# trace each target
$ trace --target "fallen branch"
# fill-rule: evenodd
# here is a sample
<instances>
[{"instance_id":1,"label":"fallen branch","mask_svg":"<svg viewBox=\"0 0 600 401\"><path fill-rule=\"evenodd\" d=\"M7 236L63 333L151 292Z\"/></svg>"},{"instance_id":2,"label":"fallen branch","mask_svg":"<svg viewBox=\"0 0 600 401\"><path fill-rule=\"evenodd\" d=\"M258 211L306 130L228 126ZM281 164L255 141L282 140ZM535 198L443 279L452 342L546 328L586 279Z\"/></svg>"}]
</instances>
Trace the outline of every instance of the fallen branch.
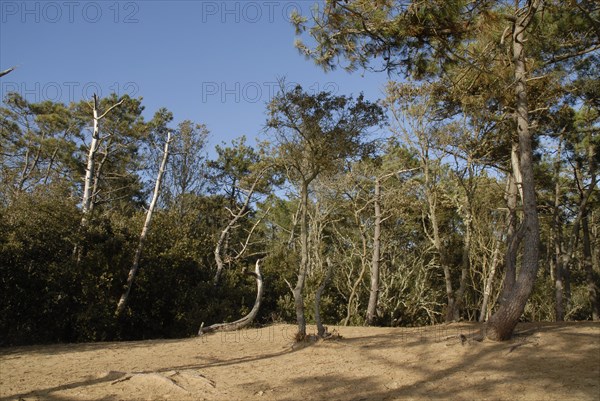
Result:
<instances>
[{"instance_id":1,"label":"fallen branch","mask_svg":"<svg viewBox=\"0 0 600 401\"><path fill-rule=\"evenodd\" d=\"M255 272L246 272L246 274L254 276L256 280L257 288L257 296L252 310L244 317L234 322L214 324L205 328L203 322L198 332L198 336L208 333L219 331L232 331L240 329L247 326L253 322L259 311L264 290L263 279L260 269L260 266L263 260L259 259L256 261Z\"/></svg>"}]
</instances>

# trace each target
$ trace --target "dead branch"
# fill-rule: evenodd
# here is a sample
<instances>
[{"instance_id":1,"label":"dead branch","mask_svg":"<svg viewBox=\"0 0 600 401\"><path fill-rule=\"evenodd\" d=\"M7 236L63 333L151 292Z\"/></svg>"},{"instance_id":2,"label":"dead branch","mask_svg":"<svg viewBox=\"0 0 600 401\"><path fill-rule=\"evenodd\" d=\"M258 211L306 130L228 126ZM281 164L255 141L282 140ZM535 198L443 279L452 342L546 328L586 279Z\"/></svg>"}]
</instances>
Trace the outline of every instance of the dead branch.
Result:
<instances>
[{"instance_id":1,"label":"dead branch","mask_svg":"<svg viewBox=\"0 0 600 401\"><path fill-rule=\"evenodd\" d=\"M198 333L198 336L208 333L219 331L231 331L238 330L251 324L256 317L260 308L264 290L263 279L260 268L262 261L263 260L257 259L254 272L246 272L246 274L254 276L256 280L257 290L256 300L252 309L246 316L234 322L214 324L205 328L202 323Z\"/></svg>"}]
</instances>

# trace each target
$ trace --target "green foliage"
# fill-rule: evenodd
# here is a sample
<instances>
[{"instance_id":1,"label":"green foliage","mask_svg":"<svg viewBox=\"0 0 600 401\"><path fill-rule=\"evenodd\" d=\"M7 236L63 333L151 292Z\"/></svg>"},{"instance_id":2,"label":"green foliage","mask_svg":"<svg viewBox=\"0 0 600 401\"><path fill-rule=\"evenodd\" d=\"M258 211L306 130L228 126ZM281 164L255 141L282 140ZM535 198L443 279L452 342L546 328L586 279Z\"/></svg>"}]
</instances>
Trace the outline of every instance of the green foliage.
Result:
<instances>
[{"instance_id":1,"label":"green foliage","mask_svg":"<svg viewBox=\"0 0 600 401\"><path fill-rule=\"evenodd\" d=\"M71 105L50 102L30 103L18 94L9 94L0 110L0 345L193 336L201 325L236 320L250 310L255 298L254 280L242 272L264 256L265 295L257 323L295 320L294 301L289 285L295 283L304 250L306 274L305 297L307 319L314 320L314 297L326 274L324 259L332 260L332 277L321 300L321 315L325 324L364 324L374 243L375 180L380 180L381 240L378 324L412 326L441 322L445 311L447 281L455 289L465 282L460 318L478 320L489 278L489 311L494 311L501 288L506 240L505 176L512 163L508 151L516 141L511 24L529 4L463 0L416 2L385 0L327 0L312 22L299 14L292 17L298 33L308 32L315 41L313 50L298 40L298 50L325 68L379 68L428 82L390 83L384 103L394 120L392 137L385 146L366 142L369 128L384 126L387 116L379 103L323 92L311 95L299 87L282 89L268 106L267 126L273 142L250 148L244 137L216 148L217 159L206 161L207 126L184 120L175 130L164 190L140 260L140 267L125 313L117 320L113 314L138 244L152 168L173 115L163 107L146 123L141 99L112 95L99 101L101 112L123 101L102 119L92 194L93 211L84 226L79 206L93 112L87 100ZM590 319L593 311L588 290L598 284L599 214L600 197L597 187L597 167L600 162L598 29L599 9L591 1L546 1L527 29L526 61L530 129L534 132L536 192L542 239L537 281L522 319L551 321L555 316L557 264L563 260L566 319ZM224 274L215 287L215 245L235 210L242 210L241 217L227 234L223 248ZM254 195L244 207L245 192L256 183ZM441 265L447 266L450 280L445 280ZM252 231L245 253L237 256ZM439 240L433 238L434 220ZM303 230L305 245L297 239ZM306 219L300 230L301 211Z\"/></svg>"}]
</instances>

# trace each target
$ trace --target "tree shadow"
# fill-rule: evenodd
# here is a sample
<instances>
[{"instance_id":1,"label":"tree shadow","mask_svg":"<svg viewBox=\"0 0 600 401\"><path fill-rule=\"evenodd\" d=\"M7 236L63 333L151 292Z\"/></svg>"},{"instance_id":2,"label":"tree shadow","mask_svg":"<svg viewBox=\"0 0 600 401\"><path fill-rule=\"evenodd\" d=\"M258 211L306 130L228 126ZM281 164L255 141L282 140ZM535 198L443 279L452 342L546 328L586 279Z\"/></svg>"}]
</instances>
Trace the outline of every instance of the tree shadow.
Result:
<instances>
[{"instance_id":1,"label":"tree shadow","mask_svg":"<svg viewBox=\"0 0 600 401\"><path fill-rule=\"evenodd\" d=\"M236 356L234 352L202 356L203 362L161 367L153 371L110 372L98 378L90 378L56 386L1 397L0 401L17 400L21 398L36 397L53 401L72 401L68 397L56 393L115 381L130 373L162 373L170 371L197 370L222 367L243 368L244 364L264 361L264 366L278 366L277 358L288 358L284 363L314 364L321 350L339 360L330 361L317 369L308 369L298 372L297 377L274 376L268 381L258 382L264 378L257 376L253 387L293 389L289 395L278 393L276 399L293 401L301 392L306 400L336 399L343 400L445 399L458 400L487 399L512 399L529 400L528 396L535 393L542 399L567 399L600 400L600 338L597 323L584 322L580 323L519 323L512 340L504 342L477 341L481 326L477 324L464 323L421 328L402 328L378 329L377 333L286 346L280 350L267 350L267 338L262 338L264 348L254 355ZM36 353L57 355L60 351L83 352L132 347L147 347L150 353L153 345L166 343L163 339L131 343L102 343L79 345L73 349L63 345L46 347L42 350L31 350ZM595 329L587 332L568 330L574 326ZM3 353L11 357L20 357L22 351ZM545 339L549 333L560 333L547 343ZM378 365L377 375L369 369L370 363ZM232 340L239 341L247 337L239 334ZM283 344L280 338L273 342L277 346ZM354 355L355 359L346 359L345 355ZM199 344L198 338L188 340ZM180 339L166 342L181 343ZM552 398L553 391L558 391L557 396ZM221 337L222 342L229 338Z\"/></svg>"},{"instance_id":2,"label":"tree shadow","mask_svg":"<svg viewBox=\"0 0 600 401\"><path fill-rule=\"evenodd\" d=\"M65 384L61 385L38 390L32 390L27 392L5 396L0 398L0 401L19 400L28 397L34 397L38 398L43 395L42 399L47 400L66 401L72 399L67 397L52 394L60 391L71 390L81 387L85 387L103 383L109 383L127 376L125 372L121 372L111 371L102 377L93 379L88 379ZM105 397L106 401L112 397Z\"/></svg>"},{"instance_id":3,"label":"tree shadow","mask_svg":"<svg viewBox=\"0 0 600 401\"><path fill-rule=\"evenodd\" d=\"M213 367L234 366L241 364L273 359L302 351L315 345L315 341L305 341L286 348L281 351L241 357L218 359L203 363L170 366L153 370L138 370L131 372L111 371L99 378L92 378L46 388L32 390L0 397L0 401L18 400L29 397L54 401L71 401L71 398L53 393L91 386L104 383L111 383L133 373L138 374L163 373L171 371L190 370L199 370ZM157 343L163 344L168 343L181 343L182 340L151 340L142 342L120 343L95 343L70 345L66 344L46 346L40 348L32 347L23 347L11 352L5 352L9 357L3 359L20 358L19 354L25 353L29 354L55 355L65 351L65 353L80 352L88 352L111 349L128 349L132 347L150 348ZM111 395L102 399L107 401L115 399ZM223 333L214 333L206 336L208 337L217 336ZM198 338L194 338L189 341L198 342ZM32 352L27 353L28 349Z\"/></svg>"},{"instance_id":4,"label":"tree shadow","mask_svg":"<svg viewBox=\"0 0 600 401\"><path fill-rule=\"evenodd\" d=\"M596 334L566 332L560 334L562 343L571 345L563 353L555 352L555 344L544 344L544 334L568 330L568 324L534 324L519 324L512 339L506 342L476 341L476 336L468 324L453 326L451 331L459 331L458 336L421 333L417 330L409 330L407 336L392 332L383 335L356 337L342 340L340 344L359 348L366 361L376 361L381 365L388 366L387 378L372 376L366 371L350 374L324 372L320 375L292 379L284 387L292 388L307 387L308 400L329 399L354 400L398 400L431 399L469 401L474 399L539 400L573 399L584 400L600 400L600 355L590 354L588 344L599 344L600 336ZM425 341L438 346L415 363L402 363L389 356L389 349L408 349L423 345ZM443 347L459 347L462 355L449 363L445 361ZM580 326L599 328L598 323L576 323ZM294 400L295 396L279 398L283 400ZM561 395L553 392L562 389Z\"/></svg>"}]
</instances>

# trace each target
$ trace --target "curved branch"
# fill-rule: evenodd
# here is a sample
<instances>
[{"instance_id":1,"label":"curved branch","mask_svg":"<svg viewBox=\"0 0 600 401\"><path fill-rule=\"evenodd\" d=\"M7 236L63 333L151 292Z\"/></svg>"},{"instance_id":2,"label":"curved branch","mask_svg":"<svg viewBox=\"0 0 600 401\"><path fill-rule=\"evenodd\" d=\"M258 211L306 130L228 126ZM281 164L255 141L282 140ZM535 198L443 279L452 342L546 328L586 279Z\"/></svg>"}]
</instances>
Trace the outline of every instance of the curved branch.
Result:
<instances>
[{"instance_id":1,"label":"curved branch","mask_svg":"<svg viewBox=\"0 0 600 401\"><path fill-rule=\"evenodd\" d=\"M246 274L254 276L256 280L257 290L256 300L252 309L246 316L234 322L214 324L205 328L202 323L198 333L198 336L208 333L219 331L232 331L240 329L251 324L256 317L259 311L264 291L264 287L263 278L260 270L260 266L263 260L257 259L254 272L246 272Z\"/></svg>"}]
</instances>

